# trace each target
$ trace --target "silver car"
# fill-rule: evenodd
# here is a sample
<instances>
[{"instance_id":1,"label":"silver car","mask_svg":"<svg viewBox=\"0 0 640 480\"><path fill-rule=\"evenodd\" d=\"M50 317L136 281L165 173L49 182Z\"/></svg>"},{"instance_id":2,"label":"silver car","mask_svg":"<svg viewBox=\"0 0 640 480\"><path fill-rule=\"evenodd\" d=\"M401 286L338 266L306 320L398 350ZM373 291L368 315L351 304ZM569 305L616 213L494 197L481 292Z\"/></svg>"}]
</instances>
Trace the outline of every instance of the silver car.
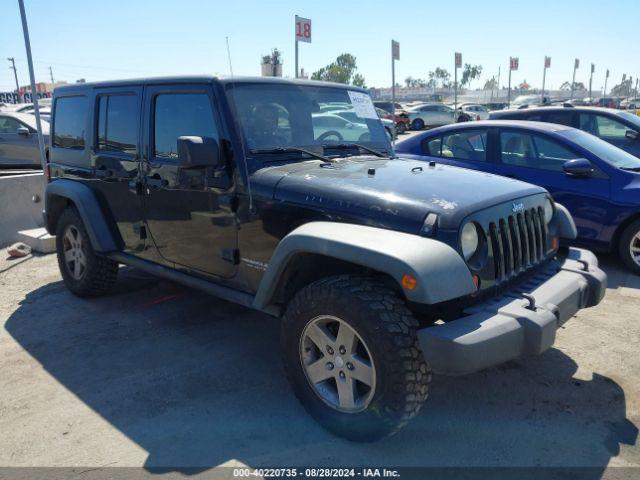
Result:
<instances>
[{"instance_id":1,"label":"silver car","mask_svg":"<svg viewBox=\"0 0 640 480\"><path fill-rule=\"evenodd\" d=\"M455 110L449 106L439 103L431 103L418 106L413 108L408 111L409 118L411 123L411 128L414 130L421 130L426 127L435 127L455 123Z\"/></svg>"},{"instance_id":2,"label":"silver car","mask_svg":"<svg viewBox=\"0 0 640 480\"><path fill-rule=\"evenodd\" d=\"M0 167L40 167L40 159L35 116L27 113L17 113L6 111L0 111ZM45 138L45 144L47 144L49 139L49 122L42 120L42 124L43 134Z\"/></svg>"}]
</instances>

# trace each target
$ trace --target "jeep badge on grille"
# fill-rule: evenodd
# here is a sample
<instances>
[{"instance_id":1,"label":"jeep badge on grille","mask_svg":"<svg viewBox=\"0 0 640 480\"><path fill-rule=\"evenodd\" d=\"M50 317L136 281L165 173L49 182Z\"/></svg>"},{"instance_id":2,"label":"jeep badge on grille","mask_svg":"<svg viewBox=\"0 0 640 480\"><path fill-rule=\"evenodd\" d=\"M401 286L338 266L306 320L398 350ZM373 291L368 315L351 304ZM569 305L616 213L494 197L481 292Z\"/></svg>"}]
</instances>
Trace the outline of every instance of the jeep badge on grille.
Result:
<instances>
[{"instance_id":1,"label":"jeep badge on grille","mask_svg":"<svg viewBox=\"0 0 640 480\"><path fill-rule=\"evenodd\" d=\"M523 212L525 208L523 203L513 203L512 212L515 213L519 213Z\"/></svg>"}]
</instances>

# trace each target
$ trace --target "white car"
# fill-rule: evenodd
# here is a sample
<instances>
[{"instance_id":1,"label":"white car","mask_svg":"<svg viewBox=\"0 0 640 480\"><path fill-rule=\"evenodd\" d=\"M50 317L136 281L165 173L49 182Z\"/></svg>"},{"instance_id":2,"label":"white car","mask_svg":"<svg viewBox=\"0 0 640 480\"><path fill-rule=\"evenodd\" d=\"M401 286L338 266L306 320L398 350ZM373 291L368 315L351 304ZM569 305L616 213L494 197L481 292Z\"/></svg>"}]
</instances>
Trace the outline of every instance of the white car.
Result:
<instances>
[{"instance_id":1,"label":"white car","mask_svg":"<svg viewBox=\"0 0 640 480\"><path fill-rule=\"evenodd\" d=\"M461 111L469 116L471 120L475 121L478 120L487 120L489 117L489 109L483 105L475 104L466 104L460 108Z\"/></svg>"},{"instance_id":2,"label":"white car","mask_svg":"<svg viewBox=\"0 0 640 480\"><path fill-rule=\"evenodd\" d=\"M456 119L455 110L449 106L439 103L431 103L418 106L408 111L409 118L411 123L411 128L414 130L421 130L426 127L435 127L455 123Z\"/></svg>"},{"instance_id":3,"label":"white car","mask_svg":"<svg viewBox=\"0 0 640 480\"><path fill-rule=\"evenodd\" d=\"M384 118L380 115L386 114L386 112L376 107L376 111L390 139L395 139L395 127L392 120ZM353 123L362 123L362 120L356 113L352 108L347 110L334 111L330 113L340 116Z\"/></svg>"},{"instance_id":4,"label":"white car","mask_svg":"<svg viewBox=\"0 0 640 480\"><path fill-rule=\"evenodd\" d=\"M333 111L329 113L324 112L313 114L312 116L314 135L316 140L324 141L325 140L339 142L345 141L354 142L358 142L367 141L371 135L368 127L363 121L355 122L350 121Z\"/></svg>"}]
</instances>

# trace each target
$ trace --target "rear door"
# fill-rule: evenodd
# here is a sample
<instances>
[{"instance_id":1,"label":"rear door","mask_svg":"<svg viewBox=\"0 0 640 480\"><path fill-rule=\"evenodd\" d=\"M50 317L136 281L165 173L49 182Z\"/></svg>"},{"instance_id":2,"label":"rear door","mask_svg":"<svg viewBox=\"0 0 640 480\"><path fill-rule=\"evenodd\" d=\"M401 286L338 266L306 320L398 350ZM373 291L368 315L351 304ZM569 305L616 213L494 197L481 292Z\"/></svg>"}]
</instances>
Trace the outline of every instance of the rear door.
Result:
<instances>
[{"instance_id":1,"label":"rear door","mask_svg":"<svg viewBox=\"0 0 640 480\"><path fill-rule=\"evenodd\" d=\"M238 264L237 235L233 200L235 193L231 179L223 168L215 170L211 167L189 169L178 166L177 141L179 136L197 136L213 138L221 146L221 121L217 104L210 83L198 85L155 85L146 87L144 102L145 161L143 165L143 190L146 224L158 253L164 261L172 266L219 277L232 277L235 273Z\"/></svg>"},{"instance_id":2,"label":"rear door","mask_svg":"<svg viewBox=\"0 0 640 480\"><path fill-rule=\"evenodd\" d=\"M94 171L95 181L92 186L100 191L104 200L107 204L124 242L124 251L131 254L141 253L145 245L145 233L143 228L143 216L141 191L139 184L141 150L140 127L141 120L142 86L127 86L123 87L98 89L94 92L93 139L91 153L91 161Z\"/></svg>"},{"instance_id":3,"label":"rear door","mask_svg":"<svg viewBox=\"0 0 640 480\"><path fill-rule=\"evenodd\" d=\"M39 150L37 136L33 130L16 119L10 116L0 115L0 165L23 166L40 166ZM18 128L26 128L31 132L27 135L18 134Z\"/></svg>"},{"instance_id":4,"label":"rear door","mask_svg":"<svg viewBox=\"0 0 640 480\"><path fill-rule=\"evenodd\" d=\"M578 236L584 239L597 239L605 220L610 198L610 182L605 173L597 169L591 177L586 178L570 176L564 173L563 164L568 160L580 158L581 155L547 135L514 129L501 129L498 145L499 163L496 164L496 173L521 180L541 186L548 190L556 201L568 208L574 218L578 231Z\"/></svg>"}]
</instances>

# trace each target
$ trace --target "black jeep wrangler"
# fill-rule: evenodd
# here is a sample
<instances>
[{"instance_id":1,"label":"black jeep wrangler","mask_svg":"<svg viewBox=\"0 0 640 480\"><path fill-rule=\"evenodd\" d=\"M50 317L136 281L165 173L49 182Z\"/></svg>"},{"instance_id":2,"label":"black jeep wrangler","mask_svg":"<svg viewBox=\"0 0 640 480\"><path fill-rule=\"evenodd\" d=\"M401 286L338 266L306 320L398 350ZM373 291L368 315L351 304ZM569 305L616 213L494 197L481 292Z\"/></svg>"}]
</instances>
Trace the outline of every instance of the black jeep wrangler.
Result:
<instances>
[{"instance_id":1,"label":"black jeep wrangler","mask_svg":"<svg viewBox=\"0 0 640 480\"><path fill-rule=\"evenodd\" d=\"M604 296L606 277L591 252L572 248L563 256L558 255L558 238L573 238L577 232L570 215L541 188L514 180L444 165L396 158L367 92L346 85L273 79L222 79L203 76L71 85L55 89L45 214L48 231L56 236L59 265L65 284L78 296L95 296L109 291L122 263L282 318L282 359L294 391L310 414L329 430L350 439L371 440L394 432L416 414L426 399L432 372L455 375L472 372L522 356L541 353L553 344L557 329L580 309L597 304ZM359 122L336 122L334 111L354 110Z\"/></svg>"}]
</instances>

